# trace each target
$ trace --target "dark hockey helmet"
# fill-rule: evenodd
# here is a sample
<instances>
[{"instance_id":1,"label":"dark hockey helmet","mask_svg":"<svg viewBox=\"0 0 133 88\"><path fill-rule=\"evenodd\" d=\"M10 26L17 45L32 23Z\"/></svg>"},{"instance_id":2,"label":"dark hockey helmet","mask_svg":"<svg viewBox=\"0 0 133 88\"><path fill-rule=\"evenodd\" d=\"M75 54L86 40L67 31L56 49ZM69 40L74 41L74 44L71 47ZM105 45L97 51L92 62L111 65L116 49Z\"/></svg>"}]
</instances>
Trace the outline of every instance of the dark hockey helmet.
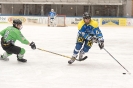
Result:
<instances>
[{"instance_id":1,"label":"dark hockey helmet","mask_svg":"<svg viewBox=\"0 0 133 88\"><path fill-rule=\"evenodd\" d=\"M18 25L22 25L22 22L18 19L14 19L13 22L13 26L16 27L15 25L17 24Z\"/></svg>"},{"instance_id":2,"label":"dark hockey helmet","mask_svg":"<svg viewBox=\"0 0 133 88\"><path fill-rule=\"evenodd\" d=\"M83 17L83 19L91 19L91 15L87 12L84 12Z\"/></svg>"}]
</instances>

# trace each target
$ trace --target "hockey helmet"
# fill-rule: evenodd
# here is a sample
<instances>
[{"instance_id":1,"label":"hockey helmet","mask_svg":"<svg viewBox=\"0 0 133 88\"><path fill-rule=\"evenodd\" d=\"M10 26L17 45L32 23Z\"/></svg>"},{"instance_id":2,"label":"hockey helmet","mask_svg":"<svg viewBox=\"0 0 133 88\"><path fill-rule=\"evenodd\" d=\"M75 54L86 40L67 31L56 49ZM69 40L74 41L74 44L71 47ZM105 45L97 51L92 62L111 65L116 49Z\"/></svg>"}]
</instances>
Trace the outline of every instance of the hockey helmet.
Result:
<instances>
[{"instance_id":1,"label":"hockey helmet","mask_svg":"<svg viewBox=\"0 0 133 88\"><path fill-rule=\"evenodd\" d=\"M83 17L83 19L91 19L91 15L87 12L84 12Z\"/></svg>"},{"instance_id":2,"label":"hockey helmet","mask_svg":"<svg viewBox=\"0 0 133 88\"><path fill-rule=\"evenodd\" d=\"M54 9L51 9L51 12L54 12Z\"/></svg>"},{"instance_id":3,"label":"hockey helmet","mask_svg":"<svg viewBox=\"0 0 133 88\"><path fill-rule=\"evenodd\" d=\"M18 19L14 19L13 22L13 24L18 24L22 25L22 22Z\"/></svg>"},{"instance_id":4,"label":"hockey helmet","mask_svg":"<svg viewBox=\"0 0 133 88\"><path fill-rule=\"evenodd\" d=\"M18 19L14 19L13 22L13 26L17 28L16 25L17 24L18 25L22 25L22 21Z\"/></svg>"}]
</instances>

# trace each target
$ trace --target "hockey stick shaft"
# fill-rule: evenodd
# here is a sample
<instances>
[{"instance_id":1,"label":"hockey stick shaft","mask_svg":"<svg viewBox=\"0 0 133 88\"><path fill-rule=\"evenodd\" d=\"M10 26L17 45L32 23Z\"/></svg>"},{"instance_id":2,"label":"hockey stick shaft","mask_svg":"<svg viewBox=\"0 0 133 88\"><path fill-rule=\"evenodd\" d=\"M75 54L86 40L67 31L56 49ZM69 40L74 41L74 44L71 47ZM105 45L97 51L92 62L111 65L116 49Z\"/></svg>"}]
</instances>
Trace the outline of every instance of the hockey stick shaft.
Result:
<instances>
[{"instance_id":1,"label":"hockey stick shaft","mask_svg":"<svg viewBox=\"0 0 133 88\"><path fill-rule=\"evenodd\" d=\"M38 48L36 49L43 51L50 53L57 55L64 57L71 59L71 57L64 55L53 52L46 50Z\"/></svg>"},{"instance_id":2,"label":"hockey stick shaft","mask_svg":"<svg viewBox=\"0 0 133 88\"><path fill-rule=\"evenodd\" d=\"M110 54L104 47L103 49L115 60L118 64L119 62L119 66L120 65L129 73L130 73L123 65Z\"/></svg>"},{"instance_id":3,"label":"hockey stick shaft","mask_svg":"<svg viewBox=\"0 0 133 88\"><path fill-rule=\"evenodd\" d=\"M71 59L71 57L57 53L46 50L39 48L36 49L43 51L57 55ZM82 60L76 59L74 60L78 61L82 61L86 59L87 57L86 55Z\"/></svg>"}]
</instances>

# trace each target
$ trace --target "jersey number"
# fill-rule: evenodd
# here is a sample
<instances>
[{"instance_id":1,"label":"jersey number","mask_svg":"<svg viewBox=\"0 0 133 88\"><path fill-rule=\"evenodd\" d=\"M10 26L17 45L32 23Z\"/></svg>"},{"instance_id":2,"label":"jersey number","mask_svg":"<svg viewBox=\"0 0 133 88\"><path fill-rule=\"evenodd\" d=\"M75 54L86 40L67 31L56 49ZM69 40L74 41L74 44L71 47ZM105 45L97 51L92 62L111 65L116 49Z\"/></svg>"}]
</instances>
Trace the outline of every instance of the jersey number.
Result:
<instances>
[{"instance_id":1,"label":"jersey number","mask_svg":"<svg viewBox=\"0 0 133 88\"><path fill-rule=\"evenodd\" d=\"M8 36L10 32L8 31L7 30L4 36L4 38L5 40Z\"/></svg>"},{"instance_id":2,"label":"jersey number","mask_svg":"<svg viewBox=\"0 0 133 88\"><path fill-rule=\"evenodd\" d=\"M100 34L101 33L97 30L96 29L96 34Z\"/></svg>"}]
</instances>

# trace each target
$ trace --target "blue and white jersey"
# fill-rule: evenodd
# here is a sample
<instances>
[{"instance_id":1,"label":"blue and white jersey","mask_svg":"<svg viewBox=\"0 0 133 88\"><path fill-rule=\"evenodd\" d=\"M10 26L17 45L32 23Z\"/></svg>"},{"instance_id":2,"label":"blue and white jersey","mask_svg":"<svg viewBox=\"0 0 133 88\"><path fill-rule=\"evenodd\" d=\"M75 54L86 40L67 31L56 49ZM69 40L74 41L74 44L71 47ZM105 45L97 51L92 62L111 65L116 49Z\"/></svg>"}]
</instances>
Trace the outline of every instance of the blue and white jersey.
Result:
<instances>
[{"instance_id":1,"label":"blue and white jersey","mask_svg":"<svg viewBox=\"0 0 133 88\"><path fill-rule=\"evenodd\" d=\"M49 14L50 18L54 18L56 15L56 13L54 12L49 12Z\"/></svg>"},{"instance_id":2,"label":"blue and white jersey","mask_svg":"<svg viewBox=\"0 0 133 88\"><path fill-rule=\"evenodd\" d=\"M83 20L82 20L78 23L78 27L79 31L78 33L82 35L84 38L86 34L87 35L90 34L88 35L92 34L96 36L98 38L103 37L102 33L98 26L98 23L96 21L92 20L91 21L87 26Z\"/></svg>"}]
</instances>

